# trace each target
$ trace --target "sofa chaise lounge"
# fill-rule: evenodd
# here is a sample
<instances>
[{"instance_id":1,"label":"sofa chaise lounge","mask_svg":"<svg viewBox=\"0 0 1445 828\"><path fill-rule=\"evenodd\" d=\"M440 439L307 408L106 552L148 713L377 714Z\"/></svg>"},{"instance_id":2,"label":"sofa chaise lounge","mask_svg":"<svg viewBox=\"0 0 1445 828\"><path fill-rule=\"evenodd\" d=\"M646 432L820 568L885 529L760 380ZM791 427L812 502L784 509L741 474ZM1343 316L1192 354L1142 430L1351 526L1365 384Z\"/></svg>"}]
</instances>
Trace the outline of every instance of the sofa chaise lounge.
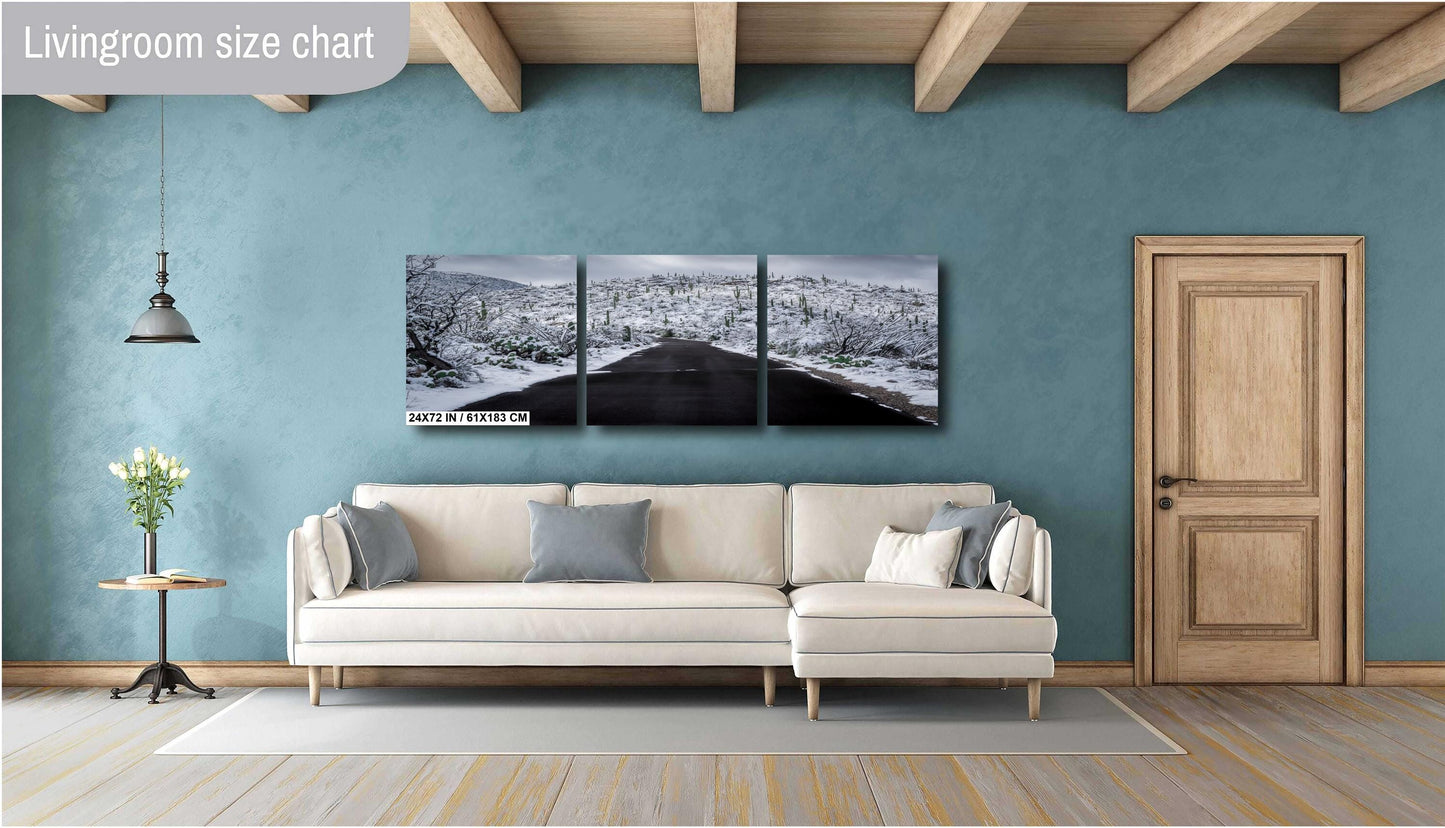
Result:
<instances>
[{"instance_id":1,"label":"sofa chaise lounge","mask_svg":"<svg viewBox=\"0 0 1445 828\"><path fill-rule=\"evenodd\" d=\"M826 485L582 485L358 485L351 502L368 508L385 501L400 515L417 550L419 579L367 591L350 585L328 600L312 592L310 554L319 520L310 519L288 537L288 659L308 667L312 704L319 704L322 666L335 667L338 687L347 666L754 666L762 668L765 704L773 705L778 666L790 666L807 688L809 719L817 719L822 679L952 677L1028 680L1030 717L1037 720L1041 679L1051 677L1056 630L1050 607L1051 538L1030 519L1016 542L1031 558L1028 590L1020 597L986 587L937 589L862 582L877 536L884 526L919 532L945 499L963 507L993 503L994 491L988 484ZM654 583L522 583L531 566L528 499L550 504L592 505L635 501L652 499L645 566Z\"/></svg>"}]
</instances>

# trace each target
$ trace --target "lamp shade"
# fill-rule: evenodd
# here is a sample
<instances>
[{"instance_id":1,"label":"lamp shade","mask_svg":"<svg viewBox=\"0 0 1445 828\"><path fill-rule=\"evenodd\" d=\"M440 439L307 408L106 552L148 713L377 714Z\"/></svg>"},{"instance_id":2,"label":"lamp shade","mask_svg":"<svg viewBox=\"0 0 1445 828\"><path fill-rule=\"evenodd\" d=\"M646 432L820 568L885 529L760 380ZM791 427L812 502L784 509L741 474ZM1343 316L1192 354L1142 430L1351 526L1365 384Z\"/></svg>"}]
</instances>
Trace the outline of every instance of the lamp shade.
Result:
<instances>
[{"instance_id":1,"label":"lamp shade","mask_svg":"<svg viewBox=\"0 0 1445 828\"><path fill-rule=\"evenodd\" d=\"M170 304L156 306L153 299L153 306L142 313L135 323L125 343L198 343L188 320ZM168 300L170 296L163 294L158 294Z\"/></svg>"},{"instance_id":2,"label":"lamp shade","mask_svg":"<svg viewBox=\"0 0 1445 828\"><path fill-rule=\"evenodd\" d=\"M157 281L161 290L150 298L150 308L143 312L134 325L126 343L198 343L188 320L174 308L174 299L164 290L169 278L166 268L167 252L163 250L158 253Z\"/></svg>"}]
</instances>

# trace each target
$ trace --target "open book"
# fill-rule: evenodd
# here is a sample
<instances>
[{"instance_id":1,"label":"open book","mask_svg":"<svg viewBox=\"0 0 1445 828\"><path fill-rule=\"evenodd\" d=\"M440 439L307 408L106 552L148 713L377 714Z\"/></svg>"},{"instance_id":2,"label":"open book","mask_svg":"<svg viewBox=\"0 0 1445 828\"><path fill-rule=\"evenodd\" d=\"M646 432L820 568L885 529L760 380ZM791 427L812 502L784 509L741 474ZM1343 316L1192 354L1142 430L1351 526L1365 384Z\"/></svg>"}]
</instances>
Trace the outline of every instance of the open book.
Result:
<instances>
[{"instance_id":1,"label":"open book","mask_svg":"<svg viewBox=\"0 0 1445 828\"><path fill-rule=\"evenodd\" d=\"M159 573L139 574L126 577L125 582L129 584L149 585L154 584L181 583L204 583L207 579L192 573L188 570L180 569L168 569Z\"/></svg>"}]
</instances>

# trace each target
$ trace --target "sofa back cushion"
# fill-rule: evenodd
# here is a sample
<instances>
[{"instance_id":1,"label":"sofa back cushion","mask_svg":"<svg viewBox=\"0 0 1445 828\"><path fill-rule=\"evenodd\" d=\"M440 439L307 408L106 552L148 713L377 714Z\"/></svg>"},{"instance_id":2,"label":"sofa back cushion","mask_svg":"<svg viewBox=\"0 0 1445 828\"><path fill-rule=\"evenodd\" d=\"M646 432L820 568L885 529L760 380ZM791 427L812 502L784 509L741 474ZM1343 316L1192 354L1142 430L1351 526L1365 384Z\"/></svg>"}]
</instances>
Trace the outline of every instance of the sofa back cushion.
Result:
<instances>
[{"instance_id":1,"label":"sofa back cushion","mask_svg":"<svg viewBox=\"0 0 1445 828\"><path fill-rule=\"evenodd\" d=\"M789 488L790 517L790 582L796 585L864 580L878 537L884 526L907 532L923 532L937 509L947 500L958 506L978 506L994 503L993 486L980 483L958 484L843 485L833 484L795 484Z\"/></svg>"},{"instance_id":2,"label":"sofa back cushion","mask_svg":"<svg viewBox=\"0 0 1445 828\"><path fill-rule=\"evenodd\" d=\"M581 483L572 488L572 502L578 506L624 503L646 499L652 500L646 555L646 571L656 581L705 581L759 584L780 587L785 583L784 540L785 490L780 484L698 485L640 485Z\"/></svg>"},{"instance_id":3,"label":"sofa back cushion","mask_svg":"<svg viewBox=\"0 0 1445 828\"><path fill-rule=\"evenodd\" d=\"M354 490L352 503L372 509L383 500L392 507L406 525L417 554L419 581L521 581L531 568L529 500L555 505L565 504L568 496L565 484L509 485L505 484L447 485L360 484Z\"/></svg>"}]
</instances>

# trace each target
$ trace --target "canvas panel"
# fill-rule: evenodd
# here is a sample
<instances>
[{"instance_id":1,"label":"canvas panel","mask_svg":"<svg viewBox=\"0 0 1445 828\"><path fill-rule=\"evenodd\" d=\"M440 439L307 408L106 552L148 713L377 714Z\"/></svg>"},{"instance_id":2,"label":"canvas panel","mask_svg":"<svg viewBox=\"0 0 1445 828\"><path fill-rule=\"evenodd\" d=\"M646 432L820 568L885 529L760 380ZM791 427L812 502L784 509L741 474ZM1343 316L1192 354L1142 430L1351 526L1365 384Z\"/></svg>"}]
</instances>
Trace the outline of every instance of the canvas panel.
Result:
<instances>
[{"instance_id":1,"label":"canvas panel","mask_svg":"<svg viewBox=\"0 0 1445 828\"><path fill-rule=\"evenodd\" d=\"M939 287L937 255L771 255L767 257L768 423L772 425L937 425L939 421Z\"/></svg>"},{"instance_id":2,"label":"canvas panel","mask_svg":"<svg viewBox=\"0 0 1445 828\"><path fill-rule=\"evenodd\" d=\"M757 318L759 298L756 255L604 255L587 257L587 424L592 425L755 425L757 421Z\"/></svg>"},{"instance_id":3,"label":"canvas panel","mask_svg":"<svg viewBox=\"0 0 1445 828\"><path fill-rule=\"evenodd\" d=\"M410 425L575 425L577 421L578 277L575 255L461 255L415 254L406 256L406 422Z\"/></svg>"}]
</instances>

